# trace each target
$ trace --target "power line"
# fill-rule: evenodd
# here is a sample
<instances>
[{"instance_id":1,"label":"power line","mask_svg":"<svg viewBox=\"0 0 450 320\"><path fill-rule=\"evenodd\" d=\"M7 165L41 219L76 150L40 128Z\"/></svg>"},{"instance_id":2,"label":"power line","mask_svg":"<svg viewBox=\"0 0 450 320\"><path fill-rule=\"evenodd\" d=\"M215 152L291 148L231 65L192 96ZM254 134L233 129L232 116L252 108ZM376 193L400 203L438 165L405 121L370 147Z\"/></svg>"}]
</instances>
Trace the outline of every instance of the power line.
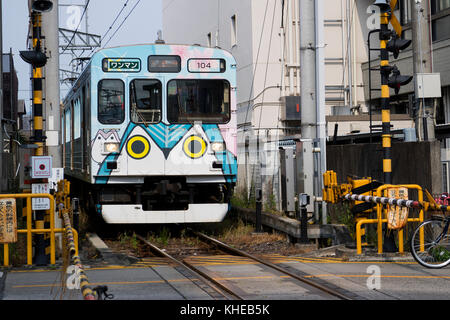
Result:
<instances>
[{"instance_id":1,"label":"power line","mask_svg":"<svg viewBox=\"0 0 450 320\"><path fill-rule=\"evenodd\" d=\"M90 0L87 0L87 2L86 4L83 12L77 27L74 32L72 36L72 37L67 45L63 50L61 54L65 54L64 53L67 49L73 40L80 26L84 16L86 14L88 6L89 6Z\"/></svg>"},{"instance_id":2,"label":"power line","mask_svg":"<svg viewBox=\"0 0 450 320\"><path fill-rule=\"evenodd\" d=\"M102 47L102 48L106 48L105 47L116 34L120 29L137 6L140 2L142 0L139 0L133 7L131 10L119 26L113 34L108 40Z\"/></svg>"},{"instance_id":3,"label":"power line","mask_svg":"<svg viewBox=\"0 0 450 320\"><path fill-rule=\"evenodd\" d=\"M104 39L112 29L112 28L128 4L130 0L126 0L126 1L123 5L121 9L105 33L101 38L102 39ZM94 48L90 51L89 55L90 57L95 49L96 48Z\"/></svg>"}]
</instances>

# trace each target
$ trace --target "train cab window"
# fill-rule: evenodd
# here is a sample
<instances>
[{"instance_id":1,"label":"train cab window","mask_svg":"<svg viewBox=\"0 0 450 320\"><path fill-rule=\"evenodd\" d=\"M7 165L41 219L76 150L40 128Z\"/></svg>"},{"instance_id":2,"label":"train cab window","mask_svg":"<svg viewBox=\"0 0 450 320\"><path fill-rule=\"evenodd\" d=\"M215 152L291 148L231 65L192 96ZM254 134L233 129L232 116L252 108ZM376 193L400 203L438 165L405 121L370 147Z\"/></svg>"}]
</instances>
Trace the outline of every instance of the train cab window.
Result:
<instances>
[{"instance_id":1,"label":"train cab window","mask_svg":"<svg viewBox=\"0 0 450 320\"><path fill-rule=\"evenodd\" d=\"M135 123L157 123L161 121L162 99L162 86L161 81L149 79L136 79L130 82L130 111L131 121Z\"/></svg>"},{"instance_id":2,"label":"train cab window","mask_svg":"<svg viewBox=\"0 0 450 320\"><path fill-rule=\"evenodd\" d=\"M169 81L168 86L168 96L167 109L169 122L174 123L192 123L196 121L201 121L205 123L227 123L230 119L230 85L226 80L206 79L177 79Z\"/></svg>"},{"instance_id":3,"label":"train cab window","mask_svg":"<svg viewBox=\"0 0 450 320\"><path fill-rule=\"evenodd\" d=\"M125 109L124 88L124 84L122 80L114 79L107 79L99 81L98 86L98 121L103 124L119 124L123 122L125 117Z\"/></svg>"}]
</instances>

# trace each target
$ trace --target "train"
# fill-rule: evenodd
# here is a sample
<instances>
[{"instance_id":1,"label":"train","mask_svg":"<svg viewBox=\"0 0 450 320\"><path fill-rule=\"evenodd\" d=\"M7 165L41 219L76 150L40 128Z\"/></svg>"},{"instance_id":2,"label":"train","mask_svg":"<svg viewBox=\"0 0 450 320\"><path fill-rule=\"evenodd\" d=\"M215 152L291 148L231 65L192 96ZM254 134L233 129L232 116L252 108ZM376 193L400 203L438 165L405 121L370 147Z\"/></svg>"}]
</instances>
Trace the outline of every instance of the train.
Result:
<instances>
[{"instance_id":1,"label":"train","mask_svg":"<svg viewBox=\"0 0 450 320\"><path fill-rule=\"evenodd\" d=\"M150 44L122 46L98 50L91 58L62 102L61 110L61 140L64 174L71 181L72 189L79 193L83 204L109 224L203 223L222 221L227 213L237 178L236 60L227 50L196 45L185 45L156 43Z\"/></svg>"}]
</instances>

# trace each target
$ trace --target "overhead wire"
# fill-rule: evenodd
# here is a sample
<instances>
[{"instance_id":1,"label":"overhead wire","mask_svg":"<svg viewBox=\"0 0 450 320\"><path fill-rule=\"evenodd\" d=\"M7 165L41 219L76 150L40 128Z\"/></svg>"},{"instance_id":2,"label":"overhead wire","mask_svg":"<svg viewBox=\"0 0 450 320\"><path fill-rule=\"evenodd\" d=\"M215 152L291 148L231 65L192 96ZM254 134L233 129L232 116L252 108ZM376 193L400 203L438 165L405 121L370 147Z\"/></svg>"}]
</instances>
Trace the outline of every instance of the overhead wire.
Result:
<instances>
[{"instance_id":1,"label":"overhead wire","mask_svg":"<svg viewBox=\"0 0 450 320\"><path fill-rule=\"evenodd\" d=\"M134 10L141 1L142 0L138 0L136 4L135 4L131 10L122 22L116 30L108 40L102 47L102 48L106 48L105 47L117 33L126 21L131 14L132 14Z\"/></svg>"},{"instance_id":2,"label":"overhead wire","mask_svg":"<svg viewBox=\"0 0 450 320\"><path fill-rule=\"evenodd\" d=\"M118 14L116 16L111 24L104 34L105 35L101 36L101 40L103 40L108 34L112 29L114 25L118 19L121 15L123 11L124 11L130 0L126 0ZM90 57L95 49L96 48L94 48L90 51L89 55Z\"/></svg>"}]
</instances>

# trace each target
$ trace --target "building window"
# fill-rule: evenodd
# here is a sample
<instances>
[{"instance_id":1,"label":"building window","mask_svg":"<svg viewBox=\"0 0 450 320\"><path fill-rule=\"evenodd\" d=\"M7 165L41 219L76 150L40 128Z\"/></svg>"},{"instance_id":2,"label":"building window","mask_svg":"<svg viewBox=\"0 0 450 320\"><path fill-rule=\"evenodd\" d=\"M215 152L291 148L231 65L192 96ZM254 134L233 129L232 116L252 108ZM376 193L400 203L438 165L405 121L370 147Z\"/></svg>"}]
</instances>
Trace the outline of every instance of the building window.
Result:
<instances>
[{"instance_id":1,"label":"building window","mask_svg":"<svg viewBox=\"0 0 450 320\"><path fill-rule=\"evenodd\" d=\"M448 8L450 8L450 0L432 0L431 3L431 10L432 14L438 13Z\"/></svg>"},{"instance_id":2,"label":"building window","mask_svg":"<svg viewBox=\"0 0 450 320\"><path fill-rule=\"evenodd\" d=\"M237 30L236 15L233 15L231 18L231 44L232 48L233 46L237 45Z\"/></svg>"}]
</instances>

